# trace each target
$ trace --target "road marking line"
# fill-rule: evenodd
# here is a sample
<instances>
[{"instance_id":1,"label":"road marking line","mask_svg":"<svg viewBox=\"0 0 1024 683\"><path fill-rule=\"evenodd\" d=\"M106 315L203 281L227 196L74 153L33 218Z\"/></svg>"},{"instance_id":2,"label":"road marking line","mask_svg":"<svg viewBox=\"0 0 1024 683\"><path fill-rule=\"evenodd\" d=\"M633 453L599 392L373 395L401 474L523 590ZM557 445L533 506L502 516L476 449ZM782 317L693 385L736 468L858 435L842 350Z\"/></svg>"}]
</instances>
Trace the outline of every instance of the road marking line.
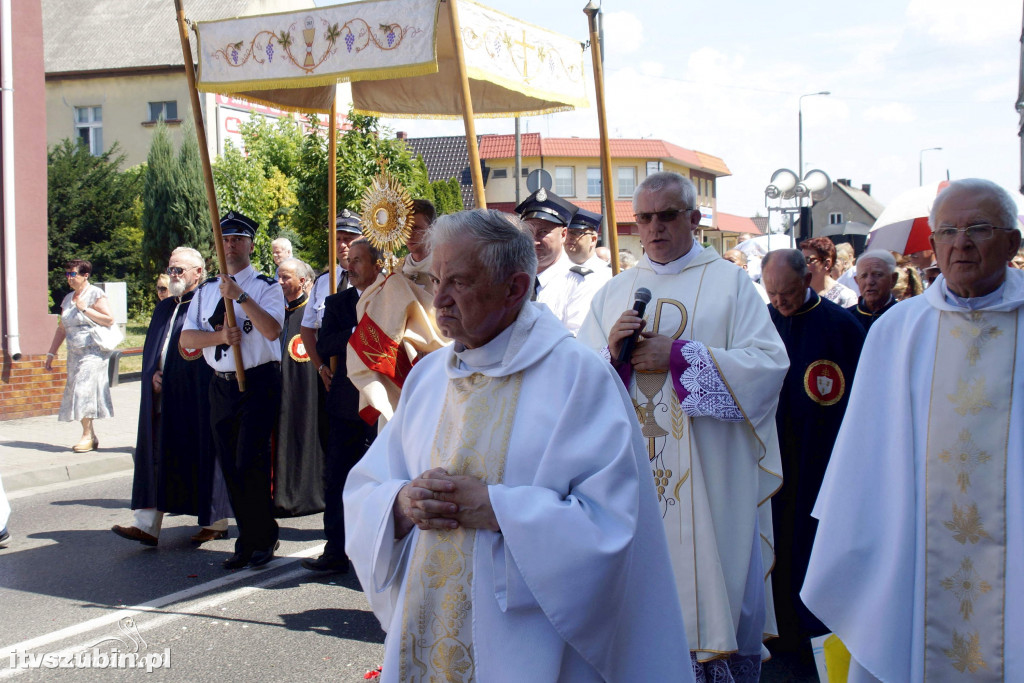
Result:
<instances>
[{"instance_id":1,"label":"road marking line","mask_svg":"<svg viewBox=\"0 0 1024 683\"><path fill-rule=\"evenodd\" d=\"M324 543L289 555L276 558L264 567L244 570L134 606L125 608L33 638L0 649L0 664L10 660L12 654L35 649L81 635L118 622L123 618L149 612L153 612L172 604L192 600L195 596L225 587L269 570L291 564L301 559L322 553ZM196 607L203 609L231 599L237 593L241 596L246 593L283 582L308 573L305 569L296 569L251 586L242 587L231 592L216 596ZM0 678L14 675L26 669L0 670ZM88 647L91 642L64 650L73 652ZM178 618L191 615L176 615L162 615L161 623L171 617Z\"/></svg>"}]
</instances>

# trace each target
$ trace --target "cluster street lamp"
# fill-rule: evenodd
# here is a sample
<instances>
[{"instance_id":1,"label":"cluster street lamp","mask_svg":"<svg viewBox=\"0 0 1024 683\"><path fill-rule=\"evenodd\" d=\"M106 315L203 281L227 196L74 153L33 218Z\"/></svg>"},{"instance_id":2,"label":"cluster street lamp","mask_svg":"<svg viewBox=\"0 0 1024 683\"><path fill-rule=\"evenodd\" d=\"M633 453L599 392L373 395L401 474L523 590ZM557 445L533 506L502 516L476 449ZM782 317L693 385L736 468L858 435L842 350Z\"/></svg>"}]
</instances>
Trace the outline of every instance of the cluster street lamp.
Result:
<instances>
[{"instance_id":1,"label":"cluster street lamp","mask_svg":"<svg viewBox=\"0 0 1024 683\"><path fill-rule=\"evenodd\" d=\"M919 151L919 186L923 185L923 153L930 151L940 151L944 148L940 147L934 147L930 148L923 149Z\"/></svg>"}]
</instances>

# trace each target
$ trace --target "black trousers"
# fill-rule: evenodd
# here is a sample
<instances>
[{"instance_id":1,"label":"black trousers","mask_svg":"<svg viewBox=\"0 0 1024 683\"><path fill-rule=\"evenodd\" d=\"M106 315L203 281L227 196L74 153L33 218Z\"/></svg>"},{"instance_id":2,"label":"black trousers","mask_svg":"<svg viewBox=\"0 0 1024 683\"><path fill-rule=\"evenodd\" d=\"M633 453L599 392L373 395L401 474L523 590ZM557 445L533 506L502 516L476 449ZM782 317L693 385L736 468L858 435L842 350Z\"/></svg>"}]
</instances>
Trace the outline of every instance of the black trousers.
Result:
<instances>
[{"instance_id":1,"label":"black trousers","mask_svg":"<svg viewBox=\"0 0 1024 683\"><path fill-rule=\"evenodd\" d=\"M224 476L239 533L235 548L237 553L250 554L255 551L272 549L278 538L278 525L274 518L271 494L271 434L278 418L281 390L281 379L279 363L268 363L246 370L246 392L240 392L236 381L213 376L209 390L211 426L217 458Z\"/></svg>"},{"instance_id":2,"label":"black trousers","mask_svg":"<svg viewBox=\"0 0 1024 683\"><path fill-rule=\"evenodd\" d=\"M345 539L343 493L345 482L350 470L365 453L377 432L376 425L368 425L362 420L344 420L335 418L330 420L330 428L327 449L325 455L325 507L323 516L326 541L324 556L335 559L345 558Z\"/></svg>"}]
</instances>

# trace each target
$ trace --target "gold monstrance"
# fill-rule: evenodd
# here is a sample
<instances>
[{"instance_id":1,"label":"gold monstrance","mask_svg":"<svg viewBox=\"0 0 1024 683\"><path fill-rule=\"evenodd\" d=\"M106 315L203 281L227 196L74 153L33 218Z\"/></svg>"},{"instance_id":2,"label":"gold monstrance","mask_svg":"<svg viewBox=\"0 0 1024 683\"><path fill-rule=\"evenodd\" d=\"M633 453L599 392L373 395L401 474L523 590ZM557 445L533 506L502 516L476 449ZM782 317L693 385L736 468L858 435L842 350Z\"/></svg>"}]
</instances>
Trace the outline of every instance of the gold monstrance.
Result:
<instances>
[{"instance_id":1,"label":"gold monstrance","mask_svg":"<svg viewBox=\"0 0 1024 683\"><path fill-rule=\"evenodd\" d=\"M361 214L364 234L370 242L384 254L385 266L389 271L394 272L397 262L395 252L404 246L410 234L413 220L413 203L407 191L389 172L383 171L372 179L371 183L364 192L361 201Z\"/></svg>"}]
</instances>

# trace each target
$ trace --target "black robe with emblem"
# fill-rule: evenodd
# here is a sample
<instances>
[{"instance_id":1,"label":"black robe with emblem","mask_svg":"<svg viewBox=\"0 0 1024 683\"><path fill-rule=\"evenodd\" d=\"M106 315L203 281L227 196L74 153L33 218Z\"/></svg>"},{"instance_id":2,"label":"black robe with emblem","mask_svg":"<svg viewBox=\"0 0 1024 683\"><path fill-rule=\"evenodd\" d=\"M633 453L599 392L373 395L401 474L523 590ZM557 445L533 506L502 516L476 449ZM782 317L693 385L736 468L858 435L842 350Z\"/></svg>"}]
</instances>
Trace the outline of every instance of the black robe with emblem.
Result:
<instances>
[{"instance_id":1,"label":"black robe with emblem","mask_svg":"<svg viewBox=\"0 0 1024 683\"><path fill-rule=\"evenodd\" d=\"M202 526L233 516L224 480L217 463L211 437L208 389L213 371L205 361L200 350L181 350L178 341L194 290L179 298L169 297L157 304L144 343L140 407L131 508L135 509L154 508L164 512L195 515ZM165 342L167 351L163 369L162 390L159 394L153 392L152 377L158 369Z\"/></svg>"},{"instance_id":2,"label":"black robe with emblem","mask_svg":"<svg viewBox=\"0 0 1024 683\"><path fill-rule=\"evenodd\" d=\"M321 513L324 507L324 454L319 432L319 377L301 340L300 327L308 296L304 294L287 306L281 335L282 353L282 392L280 413L273 440L273 497L275 514L278 518Z\"/></svg>"},{"instance_id":3,"label":"black robe with emblem","mask_svg":"<svg viewBox=\"0 0 1024 683\"><path fill-rule=\"evenodd\" d=\"M865 304L863 297L859 297L858 303L845 309L850 312L853 316L863 328L866 334L869 330L872 324L882 315L898 303L896 299L890 295L890 299L879 311L872 313Z\"/></svg>"},{"instance_id":4,"label":"black robe with emblem","mask_svg":"<svg viewBox=\"0 0 1024 683\"><path fill-rule=\"evenodd\" d=\"M790 363L776 413L783 472L783 485L772 499L776 562L772 575L780 647L795 647L807 637L829 632L803 605L799 597L817 526L811 514L845 411L865 335L863 328L850 312L812 292L810 299L792 316L784 317L773 307L769 307L771 318L786 347Z\"/></svg>"}]
</instances>

